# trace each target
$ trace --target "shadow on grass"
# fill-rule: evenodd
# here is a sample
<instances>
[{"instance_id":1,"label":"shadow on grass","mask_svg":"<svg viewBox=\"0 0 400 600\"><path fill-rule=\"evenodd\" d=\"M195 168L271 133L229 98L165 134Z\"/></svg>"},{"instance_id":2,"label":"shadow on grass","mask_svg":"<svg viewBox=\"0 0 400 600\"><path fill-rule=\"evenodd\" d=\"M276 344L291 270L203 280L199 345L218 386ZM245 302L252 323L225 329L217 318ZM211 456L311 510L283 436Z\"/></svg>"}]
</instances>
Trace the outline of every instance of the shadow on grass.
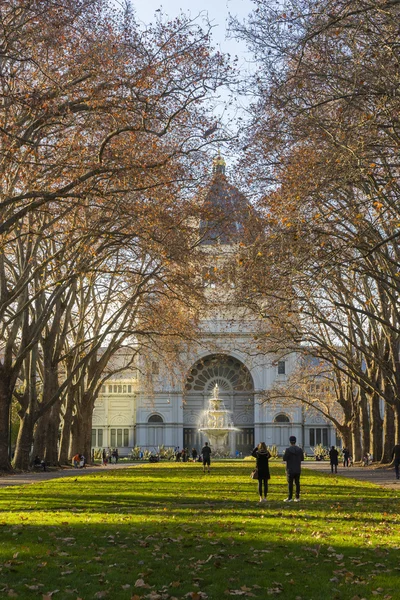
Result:
<instances>
[{"instance_id":1,"label":"shadow on grass","mask_svg":"<svg viewBox=\"0 0 400 600\"><path fill-rule=\"evenodd\" d=\"M290 600L300 597L309 600L333 599L350 600L360 589L363 596L379 588L396 598L396 557L381 549L363 548L352 543L308 540L298 531L299 523L288 532L281 524L272 531L271 521L249 527L249 522L238 523L236 528L220 519L214 523L188 519L182 526L165 516L134 528L130 522L111 521L103 524L79 523L35 526L29 525L3 528L1 550L1 585L5 598L11 589L22 599L57 590L56 597L61 600L78 597L83 599L107 597L119 600L129 600L135 592L140 598L151 598L164 593L166 597L185 598L190 592L201 591L211 600L237 595L249 596L263 600L271 595Z\"/></svg>"},{"instance_id":2,"label":"shadow on grass","mask_svg":"<svg viewBox=\"0 0 400 600\"><path fill-rule=\"evenodd\" d=\"M334 479L329 475L307 471L302 476L303 500L299 505L285 505L286 483L283 467L271 465L270 503L257 503L257 483L249 480L249 464L228 464L214 464L211 476L203 476L197 465L160 464L131 469L98 473L85 477L54 480L41 484L3 490L0 496L1 515L0 588L4 596L28 598L56 590L56 600L103 597L118 600L128 600L136 594L141 598L185 598L190 592L201 591L211 600L237 595L263 600L276 594L284 600L300 597L304 600L348 600L356 596L365 597L380 588L394 599L399 597L395 583L398 577L400 537L398 531L399 494L350 480Z\"/></svg>"}]
</instances>

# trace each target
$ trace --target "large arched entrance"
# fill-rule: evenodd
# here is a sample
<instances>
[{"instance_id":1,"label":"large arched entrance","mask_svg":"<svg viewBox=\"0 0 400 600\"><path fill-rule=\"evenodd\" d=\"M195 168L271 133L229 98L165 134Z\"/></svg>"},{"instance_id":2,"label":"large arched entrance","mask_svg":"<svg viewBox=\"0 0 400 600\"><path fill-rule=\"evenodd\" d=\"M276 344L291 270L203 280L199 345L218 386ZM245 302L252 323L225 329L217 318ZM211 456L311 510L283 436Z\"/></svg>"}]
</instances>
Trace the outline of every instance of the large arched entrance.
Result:
<instances>
[{"instance_id":1,"label":"large arched entrance","mask_svg":"<svg viewBox=\"0 0 400 600\"><path fill-rule=\"evenodd\" d=\"M194 447L199 450L203 444L203 436L198 430L198 424L202 413L208 406L208 400L216 383L219 387L219 394L224 403L225 407L233 413L234 426L240 429L236 434L236 451L246 455L254 448L254 386L253 379L247 367L239 360L231 356L226 355L214 354L205 357L196 362L188 372L185 389L185 401L183 407L184 430L183 441L183 446L190 449Z\"/></svg>"}]
</instances>

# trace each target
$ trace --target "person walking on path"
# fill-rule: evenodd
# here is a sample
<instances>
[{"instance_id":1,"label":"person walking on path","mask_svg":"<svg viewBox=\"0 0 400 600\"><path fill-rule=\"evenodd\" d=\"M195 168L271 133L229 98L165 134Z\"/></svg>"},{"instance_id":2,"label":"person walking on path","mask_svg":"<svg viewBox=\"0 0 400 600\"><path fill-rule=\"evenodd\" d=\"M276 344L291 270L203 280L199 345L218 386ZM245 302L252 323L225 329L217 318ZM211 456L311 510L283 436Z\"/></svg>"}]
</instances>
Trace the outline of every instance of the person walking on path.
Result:
<instances>
[{"instance_id":1,"label":"person walking on path","mask_svg":"<svg viewBox=\"0 0 400 600\"><path fill-rule=\"evenodd\" d=\"M269 459L271 455L266 446L265 442L260 442L256 448L252 451L252 455L256 460L256 464L258 472L258 489L260 498L259 502L263 502L267 501L268 487L268 480L270 479L269 464ZM264 497L262 493L263 489L263 483L264 485Z\"/></svg>"},{"instance_id":2,"label":"person walking on path","mask_svg":"<svg viewBox=\"0 0 400 600\"><path fill-rule=\"evenodd\" d=\"M208 473L210 473L211 453L211 449L207 442L205 442L205 444L201 451L203 462L203 473L205 473L206 469L206 465L207 467Z\"/></svg>"},{"instance_id":3,"label":"person walking on path","mask_svg":"<svg viewBox=\"0 0 400 600\"><path fill-rule=\"evenodd\" d=\"M400 478L400 468L399 470L400 464L400 444L396 444L393 448L391 458L392 456L392 461L394 458L394 463L396 479L399 480Z\"/></svg>"},{"instance_id":4,"label":"person walking on path","mask_svg":"<svg viewBox=\"0 0 400 600\"><path fill-rule=\"evenodd\" d=\"M343 448L342 452L343 454L343 466L345 467L349 467L350 465L350 453L348 449L347 448Z\"/></svg>"},{"instance_id":5,"label":"person walking on path","mask_svg":"<svg viewBox=\"0 0 400 600\"><path fill-rule=\"evenodd\" d=\"M332 446L329 452L331 471L331 473L337 473L338 462L338 458L339 454L337 449L333 446Z\"/></svg>"},{"instance_id":6,"label":"person walking on path","mask_svg":"<svg viewBox=\"0 0 400 600\"><path fill-rule=\"evenodd\" d=\"M286 463L286 469L288 485L288 497L283 501L288 502L293 501L293 485L295 484L296 487L295 502L300 502L300 485L301 463L304 459L304 454L302 449L296 445L296 437L291 435L289 439L290 447L286 448L283 459Z\"/></svg>"}]
</instances>

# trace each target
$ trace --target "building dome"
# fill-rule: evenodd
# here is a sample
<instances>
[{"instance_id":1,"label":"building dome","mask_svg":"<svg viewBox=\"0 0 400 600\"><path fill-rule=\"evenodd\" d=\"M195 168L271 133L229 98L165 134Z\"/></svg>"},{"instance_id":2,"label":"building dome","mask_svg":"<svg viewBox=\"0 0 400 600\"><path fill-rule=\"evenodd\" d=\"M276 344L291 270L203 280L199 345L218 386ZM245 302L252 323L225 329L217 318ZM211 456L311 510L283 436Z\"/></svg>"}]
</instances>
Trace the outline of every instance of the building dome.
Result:
<instances>
[{"instance_id":1,"label":"building dome","mask_svg":"<svg viewBox=\"0 0 400 600\"><path fill-rule=\"evenodd\" d=\"M225 173L226 163L219 153L213 162L213 175L210 183L207 187L205 191L203 207L204 211L204 217L200 222L200 232L203 237L203 244L212 244L217 243L226 244L235 243L244 230L244 226L249 217L252 212L252 208L246 198L236 187L229 183Z\"/></svg>"}]
</instances>

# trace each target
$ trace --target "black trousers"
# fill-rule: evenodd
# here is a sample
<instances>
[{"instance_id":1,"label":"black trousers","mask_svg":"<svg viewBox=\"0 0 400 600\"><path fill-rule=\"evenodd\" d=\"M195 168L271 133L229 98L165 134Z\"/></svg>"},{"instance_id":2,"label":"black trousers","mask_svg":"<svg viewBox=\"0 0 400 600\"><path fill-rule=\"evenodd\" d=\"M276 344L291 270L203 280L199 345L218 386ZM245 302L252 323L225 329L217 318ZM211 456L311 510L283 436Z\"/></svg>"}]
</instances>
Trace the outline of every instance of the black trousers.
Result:
<instances>
[{"instance_id":1,"label":"black trousers","mask_svg":"<svg viewBox=\"0 0 400 600\"><path fill-rule=\"evenodd\" d=\"M258 488L260 497L263 496L262 492L263 486L263 482L264 484L264 497L267 497L268 491L268 479L266 478L262 478L264 479L258 479Z\"/></svg>"},{"instance_id":2,"label":"black trousers","mask_svg":"<svg viewBox=\"0 0 400 600\"><path fill-rule=\"evenodd\" d=\"M288 497L290 500L293 496L293 486L295 483L296 489L296 498L300 498L300 473L296 474L289 474L288 472L287 476L288 486Z\"/></svg>"}]
</instances>

